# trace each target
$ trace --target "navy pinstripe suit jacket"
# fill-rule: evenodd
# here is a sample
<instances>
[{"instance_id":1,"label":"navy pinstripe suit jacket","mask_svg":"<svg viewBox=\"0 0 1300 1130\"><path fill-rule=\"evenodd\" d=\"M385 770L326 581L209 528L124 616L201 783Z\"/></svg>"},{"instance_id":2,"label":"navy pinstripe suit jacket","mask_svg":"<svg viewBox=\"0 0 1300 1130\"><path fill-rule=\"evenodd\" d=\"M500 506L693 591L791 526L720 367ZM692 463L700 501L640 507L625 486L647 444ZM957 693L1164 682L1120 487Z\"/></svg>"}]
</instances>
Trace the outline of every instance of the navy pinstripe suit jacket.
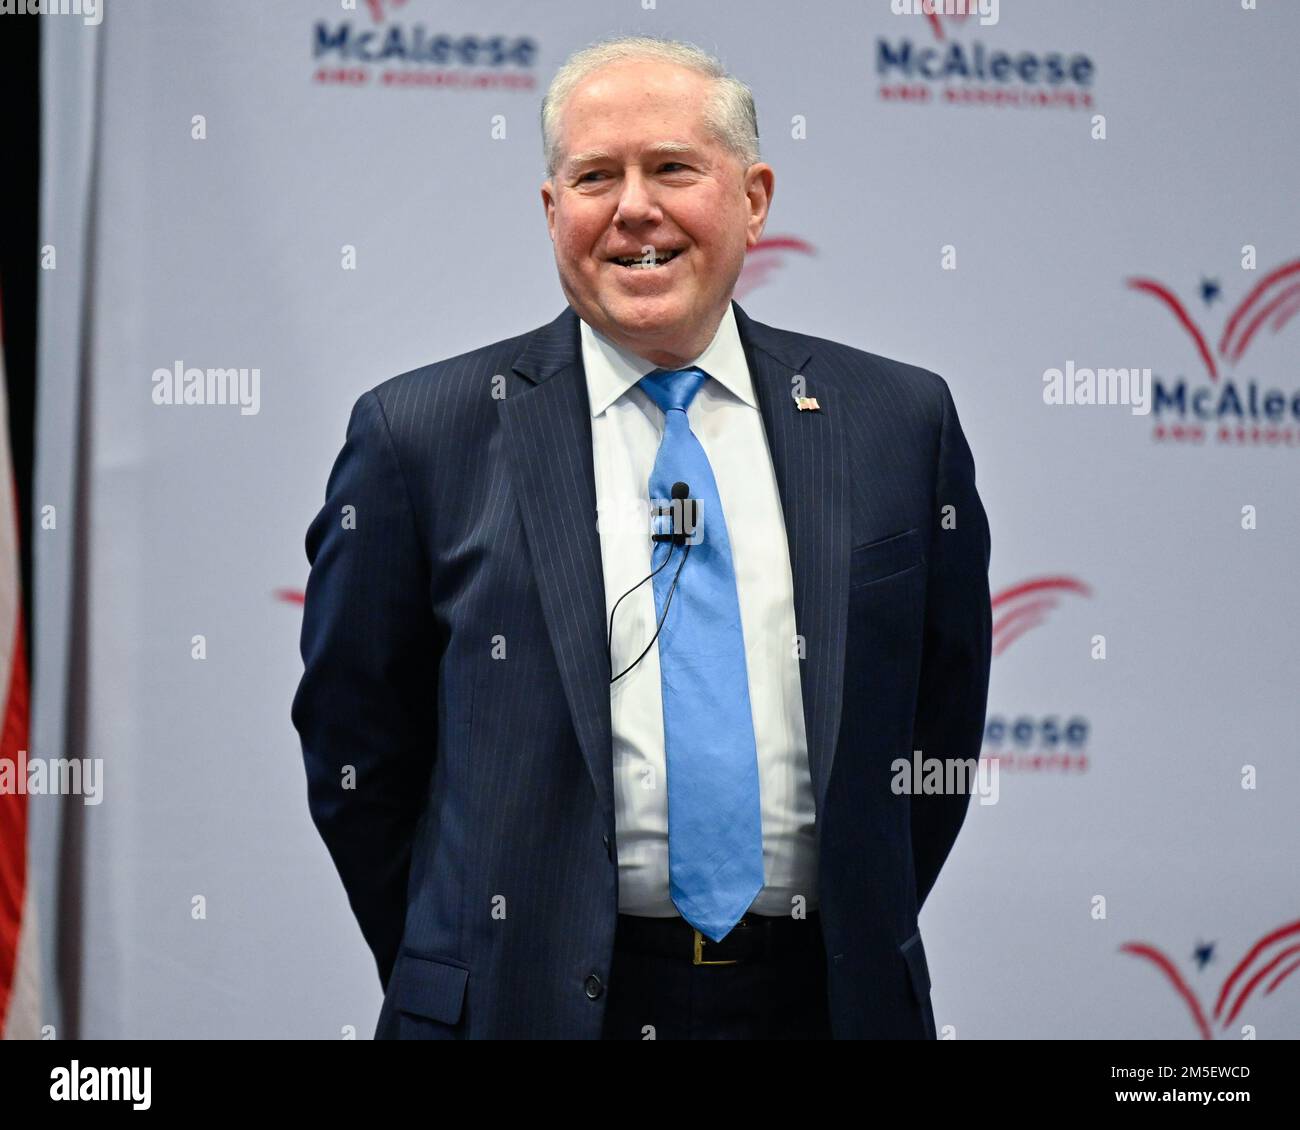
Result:
<instances>
[{"instance_id":1,"label":"navy pinstripe suit jacket","mask_svg":"<svg viewBox=\"0 0 1300 1130\"><path fill-rule=\"evenodd\" d=\"M545 327L393 378L359 397L306 545L311 567L300 643L305 669L291 712L302 741L311 814L338 870L386 990L376 1038L600 1037L618 899L605 608L589 413L577 315L568 308ZM787 525L796 619L805 649L801 679L817 819L818 885L835 1037L935 1038L929 974L917 917L966 815L970 794L903 795L890 788L895 757L979 758L990 660L989 535L969 453L946 382L933 373L833 342L756 323L735 304L736 320L755 383ZM798 373L821 411L797 411L790 386Z\"/></svg>"}]
</instances>

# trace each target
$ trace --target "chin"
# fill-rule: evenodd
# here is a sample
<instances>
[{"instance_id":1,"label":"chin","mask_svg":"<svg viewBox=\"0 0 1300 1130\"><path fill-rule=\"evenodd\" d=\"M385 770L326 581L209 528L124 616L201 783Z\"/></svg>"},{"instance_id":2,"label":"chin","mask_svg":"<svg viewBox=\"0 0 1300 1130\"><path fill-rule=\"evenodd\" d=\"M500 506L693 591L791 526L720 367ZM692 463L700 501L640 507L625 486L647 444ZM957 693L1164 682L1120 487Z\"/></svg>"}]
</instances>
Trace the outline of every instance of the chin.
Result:
<instances>
[{"instance_id":1,"label":"chin","mask_svg":"<svg viewBox=\"0 0 1300 1130\"><path fill-rule=\"evenodd\" d=\"M688 307L674 296L666 296L633 300L623 298L617 299L606 307L612 319L622 326L649 331L657 328L670 329L679 324L686 315Z\"/></svg>"}]
</instances>

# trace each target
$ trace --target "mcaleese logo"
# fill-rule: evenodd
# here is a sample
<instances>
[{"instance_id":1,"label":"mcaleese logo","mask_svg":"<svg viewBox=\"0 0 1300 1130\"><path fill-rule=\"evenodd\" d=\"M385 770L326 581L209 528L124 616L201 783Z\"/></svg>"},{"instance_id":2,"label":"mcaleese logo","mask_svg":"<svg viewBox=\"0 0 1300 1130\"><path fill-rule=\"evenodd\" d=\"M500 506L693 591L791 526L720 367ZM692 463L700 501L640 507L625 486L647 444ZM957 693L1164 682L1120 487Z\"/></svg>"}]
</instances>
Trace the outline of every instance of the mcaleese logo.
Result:
<instances>
[{"instance_id":1,"label":"mcaleese logo","mask_svg":"<svg viewBox=\"0 0 1300 1130\"><path fill-rule=\"evenodd\" d=\"M1284 923L1256 940L1219 983L1213 982L1214 971L1209 967L1218 961L1215 942L1198 941L1190 953L1195 969L1186 976L1174 956L1147 942L1131 941L1120 946L1120 952L1147 961L1161 975L1186 1008L1190 1019L1202 1039L1214 1040L1216 1029L1229 1038L1255 1038L1254 1026L1245 1022L1241 1014L1254 997L1257 1007L1300 968L1300 920ZM1234 1031L1234 1025L1241 1025L1242 1031Z\"/></svg>"},{"instance_id":2,"label":"mcaleese logo","mask_svg":"<svg viewBox=\"0 0 1300 1130\"><path fill-rule=\"evenodd\" d=\"M1164 442L1201 444L1211 435L1218 443L1242 446L1300 446L1300 388L1278 386L1245 369L1247 352L1265 333L1278 334L1300 313L1300 262L1297 258L1266 273L1228 313L1216 341L1169 286L1151 277L1128 278L1128 288L1156 299L1171 314L1194 349L1205 379L1198 381L1180 373L1175 377L1155 376L1152 386L1153 439ZM1208 311L1224 299L1219 281L1203 277L1198 291L1201 302Z\"/></svg>"},{"instance_id":3,"label":"mcaleese logo","mask_svg":"<svg viewBox=\"0 0 1300 1130\"><path fill-rule=\"evenodd\" d=\"M978 16L981 26L996 24L998 4L974 0L891 0L890 11L896 16L912 19L921 35L879 36L876 42L876 71L881 83L876 96L883 101L918 104L938 103L997 107L1085 109L1094 107L1093 85L1096 68L1092 58L1084 52L994 49L977 40L953 37L968 16Z\"/></svg>"},{"instance_id":4,"label":"mcaleese logo","mask_svg":"<svg viewBox=\"0 0 1300 1130\"><path fill-rule=\"evenodd\" d=\"M526 36L451 34L433 30L420 23L406 23L392 18L409 0L366 0L354 6L357 17L334 21L317 20L312 31L313 82L323 84L353 86L391 86L431 88L533 90L537 84L535 69L538 50L536 41Z\"/></svg>"},{"instance_id":5,"label":"mcaleese logo","mask_svg":"<svg viewBox=\"0 0 1300 1130\"><path fill-rule=\"evenodd\" d=\"M990 705L986 720L980 760L996 762L1000 769L1024 772L1084 773L1090 768L1088 748L1091 726L1088 718L1077 711L1044 712L1026 711L1003 712ZM1083 580L1067 575L1048 575L1028 578L992 594L992 657L996 659L1027 633L1047 622L1061 603L1090 598L1093 591Z\"/></svg>"}]
</instances>

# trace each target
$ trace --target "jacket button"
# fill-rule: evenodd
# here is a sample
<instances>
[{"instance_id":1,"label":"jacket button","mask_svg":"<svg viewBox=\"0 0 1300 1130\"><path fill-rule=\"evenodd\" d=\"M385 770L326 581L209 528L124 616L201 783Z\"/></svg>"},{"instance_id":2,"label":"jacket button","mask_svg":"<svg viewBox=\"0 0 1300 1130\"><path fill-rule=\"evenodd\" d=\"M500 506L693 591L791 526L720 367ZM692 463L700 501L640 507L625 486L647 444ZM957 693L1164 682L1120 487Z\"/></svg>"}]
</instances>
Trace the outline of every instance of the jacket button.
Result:
<instances>
[{"instance_id":1,"label":"jacket button","mask_svg":"<svg viewBox=\"0 0 1300 1130\"><path fill-rule=\"evenodd\" d=\"M603 986L601 981L597 975L592 974L586 979L585 986L585 992L589 999L596 1000L602 995L603 990Z\"/></svg>"}]
</instances>

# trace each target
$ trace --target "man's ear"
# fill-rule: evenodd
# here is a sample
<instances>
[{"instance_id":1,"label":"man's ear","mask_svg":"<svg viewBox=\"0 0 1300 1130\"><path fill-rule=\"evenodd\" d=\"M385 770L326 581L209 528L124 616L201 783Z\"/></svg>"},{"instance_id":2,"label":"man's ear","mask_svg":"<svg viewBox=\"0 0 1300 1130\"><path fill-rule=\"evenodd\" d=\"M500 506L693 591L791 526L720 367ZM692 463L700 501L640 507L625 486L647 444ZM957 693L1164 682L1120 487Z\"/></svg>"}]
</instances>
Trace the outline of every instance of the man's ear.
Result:
<instances>
[{"instance_id":1,"label":"man's ear","mask_svg":"<svg viewBox=\"0 0 1300 1130\"><path fill-rule=\"evenodd\" d=\"M541 187L541 196L546 217L549 236L553 243L555 238L554 229L554 188L552 181L548 179Z\"/></svg>"},{"instance_id":2,"label":"man's ear","mask_svg":"<svg viewBox=\"0 0 1300 1130\"><path fill-rule=\"evenodd\" d=\"M770 210L771 201L774 190L774 172L769 164L757 163L746 171L744 185L745 192L751 212L747 227L747 245L750 249L755 246L761 238Z\"/></svg>"}]
</instances>

